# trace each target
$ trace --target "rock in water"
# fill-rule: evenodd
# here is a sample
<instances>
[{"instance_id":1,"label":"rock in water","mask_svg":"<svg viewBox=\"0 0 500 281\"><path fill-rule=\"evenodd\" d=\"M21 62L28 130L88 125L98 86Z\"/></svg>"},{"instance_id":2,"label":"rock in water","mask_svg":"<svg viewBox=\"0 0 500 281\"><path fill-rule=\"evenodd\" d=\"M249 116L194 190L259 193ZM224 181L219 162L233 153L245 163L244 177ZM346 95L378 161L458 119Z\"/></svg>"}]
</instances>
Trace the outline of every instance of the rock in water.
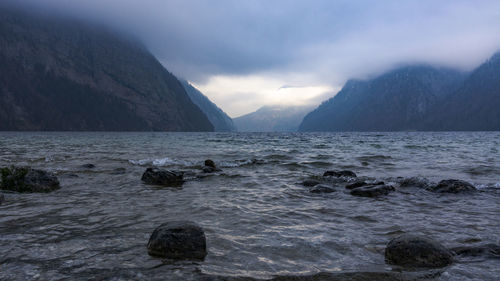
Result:
<instances>
[{"instance_id":1,"label":"rock in water","mask_svg":"<svg viewBox=\"0 0 500 281\"><path fill-rule=\"evenodd\" d=\"M3 194L0 193L0 205L4 202L5 198Z\"/></svg>"},{"instance_id":2,"label":"rock in water","mask_svg":"<svg viewBox=\"0 0 500 281\"><path fill-rule=\"evenodd\" d=\"M167 186L179 186L184 183L183 176L183 172L173 171L155 168L147 168L143 174L141 180L148 184L160 185Z\"/></svg>"},{"instance_id":3,"label":"rock in water","mask_svg":"<svg viewBox=\"0 0 500 281\"><path fill-rule=\"evenodd\" d=\"M217 171L221 171L221 170L217 168L214 161L209 159L206 159L204 163L204 167L202 169L204 173L212 173Z\"/></svg>"},{"instance_id":4,"label":"rock in water","mask_svg":"<svg viewBox=\"0 0 500 281\"><path fill-rule=\"evenodd\" d=\"M437 242L431 239L415 235L404 234L391 240L387 245L385 251L385 259L387 263L407 267L425 267L434 268L447 266L453 262L453 257L452 252Z\"/></svg>"},{"instance_id":5,"label":"rock in water","mask_svg":"<svg viewBox=\"0 0 500 281\"><path fill-rule=\"evenodd\" d=\"M164 223L155 229L150 238L147 246L149 255L154 256L172 259L182 259L180 260L192 259L203 260L207 254L206 245L206 240L205 235L201 227L192 222L186 221L175 221Z\"/></svg>"},{"instance_id":6,"label":"rock in water","mask_svg":"<svg viewBox=\"0 0 500 281\"><path fill-rule=\"evenodd\" d=\"M0 189L21 192L33 193L34 192L49 192L60 188L59 182L57 178L54 174L45 171L29 168L31 167L15 167L13 166L9 168L7 167L1 169L1 178Z\"/></svg>"},{"instance_id":7,"label":"rock in water","mask_svg":"<svg viewBox=\"0 0 500 281\"><path fill-rule=\"evenodd\" d=\"M327 171L322 175L325 177L331 176L336 177L357 177L357 175L353 172L348 170L345 170L341 171Z\"/></svg>"},{"instance_id":8,"label":"rock in water","mask_svg":"<svg viewBox=\"0 0 500 281\"><path fill-rule=\"evenodd\" d=\"M310 188L309 191L312 193L331 193L336 191L333 187L323 184L319 184Z\"/></svg>"},{"instance_id":9,"label":"rock in water","mask_svg":"<svg viewBox=\"0 0 500 281\"><path fill-rule=\"evenodd\" d=\"M353 189L364 186L371 185L384 185L385 183L381 181L382 182L378 182L369 184L364 181L358 181L351 184L346 185L345 188L348 189Z\"/></svg>"},{"instance_id":10,"label":"rock in water","mask_svg":"<svg viewBox=\"0 0 500 281\"><path fill-rule=\"evenodd\" d=\"M434 192L445 193L455 193L466 192L475 191L476 189L473 185L465 181L459 180L450 179L448 180L444 180L440 181L436 186L434 186L427 189Z\"/></svg>"},{"instance_id":11,"label":"rock in water","mask_svg":"<svg viewBox=\"0 0 500 281\"><path fill-rule=\"evenodd\" d=\"M429 180L425 178L421 177L409 177L411 178L406 178L401 181L400 182L400 186L403 187L415 187L426 188L431 185L430 184Z\"/></svg>"},{"instance_id":12,"label":"rock in water","mask_svg":"<svg viewBox=\"0 0 500 281\"><path fill-rule=\"evenodd\" d=\"M386 195L395 190L396 189L392 186L388 185L370 185L368 186L364 186L352 189L350 193L355 196L368 197L375 197L383 195Z\"/></svg>"},{"instance_id":13,"label":"rock in water","mask_svg":"<svg viewBox=\"0 0 500 281\"><path fill-rule=\"evenodd\" d=\"M474 246L464 246L453 248L451 250L455 255L464 256L470 256L474 257L481 256L485 256L495 258L500 258L500 245L494 244L484 244L486 245Z\"/></svg>"},{"instance_id":14,"label":"rock in water","mask_svg":"<svg viewBox=\"0 0 500 281\"><path fill-rule=\"evenodd\" d=\"M87 169L92 169L96 167L94 164L88 163L89 164L85 164L80 167Z\"/></svg>"},{"instance_id":15,"label":"rock in water","mask_svg":"<svg viewBox=\"0 0 500 281\"><path fill-rule=\"evenodd\" d=\"M204 165L209 167L216 168L215 162L213 160L209 159L207 159L206 161L205 159Z\"/></svg>"},{"instance_id":16,"label":"rock in water","mask_svg":"<svg viewBox=\"0 0 500 281\"><path fill-rule=\"evenodd\" d=\"M304 180L302 184L307 187L312 187L317 185L320 184L320 181L312 179L306 179L308 180Z\"/></svg>"}]
</instances>

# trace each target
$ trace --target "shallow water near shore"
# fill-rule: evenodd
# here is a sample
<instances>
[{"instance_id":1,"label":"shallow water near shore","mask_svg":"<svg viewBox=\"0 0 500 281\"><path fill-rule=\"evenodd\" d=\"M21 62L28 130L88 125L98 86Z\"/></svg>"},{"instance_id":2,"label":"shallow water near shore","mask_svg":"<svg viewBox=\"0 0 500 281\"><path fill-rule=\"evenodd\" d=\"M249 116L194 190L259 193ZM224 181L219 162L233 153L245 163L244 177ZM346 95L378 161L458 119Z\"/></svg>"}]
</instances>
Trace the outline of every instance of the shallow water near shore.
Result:
<instances>
[{"instance_id":1,"label":"shallow water near shore","mask_svg":"<svg viewBox=\"0 0 500 281\"><path fill-rule=\"evenodd\" d=\"M0 166L27 165L57 173L62 189L46 194L20 194L3 192L6 201L0 206L0 280L44 279L57 280L72 279L145 279L172 280L195 279L201 276L241 276L265 279L280 275L304 275L322 272L385 272L399 270L384 263L384 247L390 239L405 232L422 234L434 238L448 247L469 246L500 242L500 132L386 133L64 133L25 133L3 132L0 136ZM354 197L344 190L345 183L338 183L338 192L326 194L312 194L300 182L310 177L319 177L328 169L348 169L356 172L359 177L397 184L398 177L422 176L433 182L451 178L469 181L478 188L479 192L463 194L436 194L417 187L400 188L386 196L378 198ZM155 227L169 220L189 220L198 223L206 231L208 254L204 262L165 262L147 255L146 244ZM500 274L500 258L477 257L460 259L434 277L439 280L496 280ZM157 166L186 172L186 183L180 188L160 187L142 184L140 177L148 166ZM206 177L197 177L204 160L209 158L214 160L223 171ZM95 164L95 169L81 167L87 163Z\"/></svg>"}]
</instances>

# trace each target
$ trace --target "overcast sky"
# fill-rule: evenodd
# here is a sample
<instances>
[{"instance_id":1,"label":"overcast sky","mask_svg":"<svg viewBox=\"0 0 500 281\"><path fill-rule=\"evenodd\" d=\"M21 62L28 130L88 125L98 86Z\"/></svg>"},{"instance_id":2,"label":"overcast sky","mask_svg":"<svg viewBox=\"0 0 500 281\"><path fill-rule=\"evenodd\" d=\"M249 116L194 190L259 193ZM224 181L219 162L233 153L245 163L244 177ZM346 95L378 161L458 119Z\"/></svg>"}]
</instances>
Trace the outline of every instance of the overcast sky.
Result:
<instances>
[{"instance_id":1,"label":"overcast sky","mask_svg":"<svg viewBox=\"0 0 500 281\"><path fill-rule=\"evenodd\" d=\"M349 78L363 78L375 75L401 64L424 63L470 70L485 60L500 48L500 1L496 0L324 0L232 0L17 0L25 2L34 9L43 8L107 23L128 31L140 38L165 66L171 72L191 82L231 116L235 117L255 110L262 105L279 104L317 104L335 94Z\"/></svg>"}]
</instances>

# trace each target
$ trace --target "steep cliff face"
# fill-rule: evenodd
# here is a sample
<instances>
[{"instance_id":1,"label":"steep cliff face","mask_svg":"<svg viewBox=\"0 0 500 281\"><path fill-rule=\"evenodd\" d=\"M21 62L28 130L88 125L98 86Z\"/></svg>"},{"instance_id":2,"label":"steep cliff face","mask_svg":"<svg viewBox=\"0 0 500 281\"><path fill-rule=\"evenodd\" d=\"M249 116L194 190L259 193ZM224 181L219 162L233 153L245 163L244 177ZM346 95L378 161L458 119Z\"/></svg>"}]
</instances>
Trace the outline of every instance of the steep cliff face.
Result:
<instances>
[{"instance_id":1,"label":"steep cliff face","mask_svg":"<svg viewBox=\"0 0 500 281\"><path fill-rule=\"evenodd\" d=\"M304 131L383 131L420 130L429 113L440 103L460 87L464 78L464 74L448 69L439 69L428 66L408 66L391 71L372 80L362 81L351 80L347 82L341 91L335 96L322 104L306 116L300 126L299 130Z\"/></svg>"},{"instance_id":2,"label":"steep cliff face","mask_svg":"<svg viewBox=\"0 0 500 281\"><path fill-rule=\"evenodd\" d=\"M0 7L0 130L83 130L190 131L213 131L213 126L200 109L191 101L180 82L170 73L141 45L122 36L99 28L65 19L51 19L14 10Z\"/></svg>"},{"instance_id":3,"label":"steep cliff face","mask_svg":"<svg viewBox=\"0 0 500 281\"><path fill-rule=\"evenodd\" d=\"M232 119L221 109L217 105L212 102L202 93L188 82L184 80L180 80L186 91L188 95L195 104L199 107L208 118L214 127L215 131L221 132L225 132L236 131L236 128L234 124Z\"/></svg>"},{"instance_id":4,"label":"steep cliff face","mask_svg":"<svg viewBox=\"0 0 500 281\"><path fill-rule=\"evenodd\" d=\"M429 117L424 127L434 130L456 130L460 131L477 130L483 131L500 130L500 53L497 54L477 68L471 74L464 82L462 87L434 111Z\"/></svg>"}]
</instances>

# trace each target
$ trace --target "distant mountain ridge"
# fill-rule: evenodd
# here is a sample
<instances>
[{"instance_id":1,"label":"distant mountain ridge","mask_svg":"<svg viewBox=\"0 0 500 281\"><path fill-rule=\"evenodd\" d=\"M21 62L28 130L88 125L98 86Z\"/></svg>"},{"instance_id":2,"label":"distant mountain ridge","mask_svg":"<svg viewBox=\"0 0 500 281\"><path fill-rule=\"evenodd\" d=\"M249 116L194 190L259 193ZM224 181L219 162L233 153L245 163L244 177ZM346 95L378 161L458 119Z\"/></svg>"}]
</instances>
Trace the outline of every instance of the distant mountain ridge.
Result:
<instances>
[{"instance_id":1,"label":"distant mountain ridge","mask_svg":"<svg viewBox=\"0 0 500 281\"><path fill-rule=\"evenodd\" d=\"M227 132L236 131L236 128L234 124L232 119L221 109L214 103L212 102L202 93L188 82L181 79L181 82L184 88L191 99L204 113L208 118L214 127L215 131L222 132Z\"/></svg>"},{"instance_id":2,"label":"distant mountain ridge","mask_svg":"<svg viewBox=\"0 0 500 281\"><path fill-rule=\"evenodd\" d=\"M247 132L286 132L297 131L299 125L303 118L312 108L311 106L263 106L256 111L233 119L238 131Z\"/></svg>"},{"instance_id":3,"label":"distant mountain ridge","mask_svg":"<svg viewBox=\"0 0 500 281\"><path fill-rule=\"evenodd\" d=\"M299 131L391 131L414 130L500 130L500 53L496 55L471 73L462 73L454 70L422 65L402 67L388 72L377 77L366 81L352 80L348 81L337 95L323 103L317 108L306 116L299 127Z\"/></svg>"},{"instance_id":4,"label":"distant mountain ridge","mask_svg":"<svg viewBox=\"0 0 500 281\"><path fill-rule=\"evenodd\" d=\"M213 126L204 114L191 100L177 78L166 70L141 44L111 32L102 30L86 24L58 18L47 18L22 11L0 6L0 130L66 130L153 131L213 131Z\"/></svg>"}]
</instances>

